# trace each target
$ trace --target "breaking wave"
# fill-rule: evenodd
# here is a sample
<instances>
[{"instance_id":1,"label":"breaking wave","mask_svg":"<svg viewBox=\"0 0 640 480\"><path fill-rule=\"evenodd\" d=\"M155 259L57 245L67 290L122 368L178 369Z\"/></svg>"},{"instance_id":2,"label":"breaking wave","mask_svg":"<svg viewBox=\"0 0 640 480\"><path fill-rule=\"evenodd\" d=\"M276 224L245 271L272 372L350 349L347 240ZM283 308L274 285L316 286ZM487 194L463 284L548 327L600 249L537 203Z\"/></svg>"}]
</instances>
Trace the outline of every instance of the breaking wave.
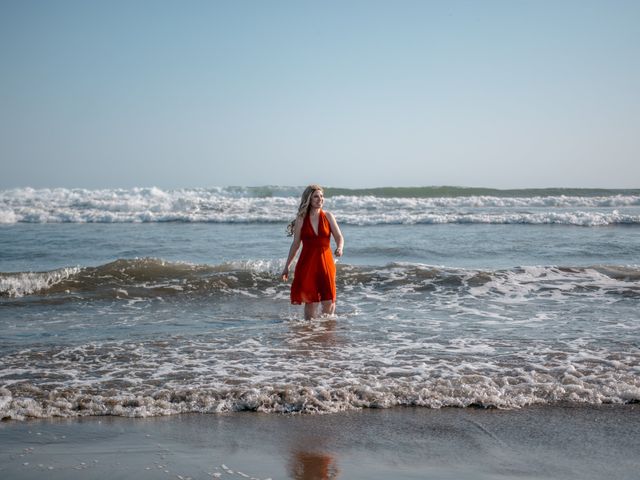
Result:
<instances>
[{"instance_id":1,"label":"breaking wave","mask_svg":"<svg viewBox=\"0 0 640 480\"><path fill-rule=\"evenodd\" d=\"M18 272L0 273L0 296L16 298L32 295L108 298L150 298L188 293L205 293L250 290L258 290L274 283L277 267L282 268L283 261L240 261L214 265L200 265L183 262L172 262L151 258L140 258L136 259L121 259L95 267L72 267L43 272Z\"/></svg>"},{"instance_id":2,"label":"breaking wave","mask_svg":"<svg viewBox=\"0 0 640 480\"><path fill-rule=\"evenodd\" d=\"M168 297L178 295L202 295L243 293L254 295L272 294L274 288L284 288L279 276L283 266L283 260L253 260L229 262L216 265L173 262L152 258L120 259L97 267L68 267L45 272L0 272L0 297L15 299L36 295L77 298L118 299ZM363 289L385 293L392 289L400 294L444 288L459 290L478 296L487 294L526 295L544 294L552 291L567 295L581 292L618 294L640 297L640 266L613 266L599 265L587 267L532 266L501 270L481 270L439 267L412 263L392 263L384 266L364 266L337 264L337 286L343 290Z\"/></svg>"},{"instance_id":3,"label":"breaking wave","mask_svg":"<svg viewBox=\"0 0 640 480\"><path fill-rule=\"evenodd\" d=\"M255 411L269 413L329 413L366 408L388 408L398 406L413 406L433 408L454 407L519 408L531 405L569 403L595 404L612 403L637 403L640 399L640 384L631 374L622 379L612 376L596 381L580 378L575 367L569 365L547 372L507 372L493 378L473 373L456 378L420 380L419 372L405 374L405 381L391 381L381 385L365 382L344 386L323 386L319 387L274 385L255 388L161 388L151 393L134 390L119 393L112 389L74 388L50 388L24 384L17 388L0 388L0 419L14 419L111 415L129 417L147 417L191 413L218 413L240 411Z\"/></svg>"},{"instance_id":4,"label":"breaking wave","mask_svg":"<svg viewBox=\"0 0 640 480\"><path fill-rule=\"evenodd\" d=\"M420 189L327 190L327 208L333 211L342 223L355 225L472 223L489 224L552 224L585 226L640 225L640 190L573 190L559 189L508 191L435 187ZM145 222L191 222L232 223L289 222L297 207L301 189L296 187L226 187L222 188L166 190L148 188L98 190L76 189L32 189L28 188L0 191L0 223L122 223Z\"/></svg>"}]
</instances>

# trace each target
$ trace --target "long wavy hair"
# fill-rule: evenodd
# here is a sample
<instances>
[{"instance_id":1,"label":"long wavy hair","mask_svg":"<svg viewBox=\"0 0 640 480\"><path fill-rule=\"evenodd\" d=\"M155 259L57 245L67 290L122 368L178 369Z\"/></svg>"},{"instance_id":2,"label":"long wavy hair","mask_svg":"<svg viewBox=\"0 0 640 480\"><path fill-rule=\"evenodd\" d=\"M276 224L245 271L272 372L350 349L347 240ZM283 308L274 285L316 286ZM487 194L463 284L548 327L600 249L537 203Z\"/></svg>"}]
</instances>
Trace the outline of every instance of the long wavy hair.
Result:
<instances>
[{"instance_id":1,"label":"long wavy hair","mask_svg":"<svg viewBox=\"0 0 640 480\"><path fill-rule=\"evenodd\" d=\"M294 231L295 223L298 218L304 218L308 213L311 202L311 198L315 191L319 191L324 192L322 187L316 184L308 185L302 194L300 203L297 214L293 221L288 224L286 230L288 236L294 236Z\"/></svg>"}]
</instances>

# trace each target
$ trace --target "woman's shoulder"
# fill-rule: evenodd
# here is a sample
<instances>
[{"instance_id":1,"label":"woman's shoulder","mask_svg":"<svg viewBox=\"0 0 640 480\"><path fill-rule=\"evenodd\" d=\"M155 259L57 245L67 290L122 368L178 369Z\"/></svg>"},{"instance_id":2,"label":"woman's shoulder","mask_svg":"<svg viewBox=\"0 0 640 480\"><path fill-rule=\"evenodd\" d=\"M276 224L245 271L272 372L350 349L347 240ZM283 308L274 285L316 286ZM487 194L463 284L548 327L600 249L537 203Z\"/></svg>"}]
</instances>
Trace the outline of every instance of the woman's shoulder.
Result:
<instances>
[{"instance_id":1,"label":"woman's shoulder","mask_svg":"<svg viewBox=\"0 0 640 480\"><path fill-rule=\"evenodd\" d=\"M322 211L326 217L332 220L335 220L335 216L331 212L324 210L322 210Z\"/></svg>"}]
</instances>

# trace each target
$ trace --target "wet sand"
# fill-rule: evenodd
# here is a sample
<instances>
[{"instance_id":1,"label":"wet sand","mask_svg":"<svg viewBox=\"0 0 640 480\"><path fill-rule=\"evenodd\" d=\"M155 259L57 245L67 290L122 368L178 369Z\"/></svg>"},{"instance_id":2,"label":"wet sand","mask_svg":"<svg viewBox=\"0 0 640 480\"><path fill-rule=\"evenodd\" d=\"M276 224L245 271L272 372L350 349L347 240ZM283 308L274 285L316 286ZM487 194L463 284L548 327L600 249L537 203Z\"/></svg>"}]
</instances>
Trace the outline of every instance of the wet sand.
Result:
<instances>
[{"instance_id":1,"label":"wet sand","mask_svg":"<svg viewBox=\"0 0 640 480\"><path fill-rule=\"evenodd\" d=\"M247 412L215 415L189 415L140 419L108 417L0 422L0 478L7 479L166 479L203 479L207 478L240 479L397 479L636 479L640 470L640 405L590 407L550 406L513 410L396 408L385 410L367 410L327 415L278 415Z\"/></svg>"}]
</instances>

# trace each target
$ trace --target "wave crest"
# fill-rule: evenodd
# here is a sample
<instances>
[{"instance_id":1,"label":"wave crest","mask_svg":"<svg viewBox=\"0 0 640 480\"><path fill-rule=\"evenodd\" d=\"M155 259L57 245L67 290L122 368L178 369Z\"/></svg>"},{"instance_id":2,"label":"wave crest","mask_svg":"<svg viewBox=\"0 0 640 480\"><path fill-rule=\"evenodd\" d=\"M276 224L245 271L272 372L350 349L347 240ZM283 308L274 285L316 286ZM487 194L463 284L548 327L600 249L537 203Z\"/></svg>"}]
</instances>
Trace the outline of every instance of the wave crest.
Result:
<instances>
[{"instance_id":1,"label":"wave crest","mask_svg":"<svg viewBox=\"0 0 640 480\"><path fill-rule=\"evenodd\" d=\"M181 295L246 294L251 296L272 295L277 289L287 289L278 276L284 264L283 260L251 260L230 262L214 265L171 262L154 258L120 259L97 267L69 267L46 272L30 272L0 273L0 297L18 298L33 295L75 298L119 299L167 297ZM576 267L532 266L501 270L481 270L439 267L410 263L393 263L377 267L338 264L337 286L346 293L354 290L380 292L395 290L398 295L426 292L444 289L477 296L497 295L508 296L527 296L544 295L553 290L567 296L587 289L594 294L601 293L640 297L640 268L636 266L606 266Z\"/></svg>"},{"instance_id":2,"label":"wave crest","mask_svg":"<svg viewBox=\"0 0 640 480\"><path fill-rule=\"evenodd\" d=\"M137 223L141 222L238 223L282 223L290 221L297 207L300 189L280 187L248 188L242 187L228 188L165 190L154 188L122 190L50 189L20 189L0 191L0 223ZM580 195L535 195L511 196L497 195L415 196L337 195L327 198L327 209L332 210L342 223L358 225L471 223L490 224L557 224L587 226L620 225L640 225L640 192L630 191L623 193L594 195L598 191L587 191Z\"/></svg>"},{"instance_id":3,"label":"wave crest","mask_svg":"<svg viewBox=\"0 0 640 480\"><path fill-rule=\"evenodd\" d=\"M375 385L360 384L340 387L294 386L265 386L253 388L231 388L218 390L210 388L159 389L151 393L137 392L100 392L76 388L53 389L27 384L22 384L0 389L0 419L15 419L106 415L130 417L147 417L191 413L216 413L240 411L255 411L267 413L329 413L366 408L389 408L397 406L414 406L432 408L455 407L474 407L512 409L538 404L578 403L587 404L635 403L640 401L640 386L631 379L612 378L604 382L577 381L566 375L548 375L532 372L516 377L494 378L476 375L451 379L432 379L424 382Z\"/></svg>"}]
</instances>

